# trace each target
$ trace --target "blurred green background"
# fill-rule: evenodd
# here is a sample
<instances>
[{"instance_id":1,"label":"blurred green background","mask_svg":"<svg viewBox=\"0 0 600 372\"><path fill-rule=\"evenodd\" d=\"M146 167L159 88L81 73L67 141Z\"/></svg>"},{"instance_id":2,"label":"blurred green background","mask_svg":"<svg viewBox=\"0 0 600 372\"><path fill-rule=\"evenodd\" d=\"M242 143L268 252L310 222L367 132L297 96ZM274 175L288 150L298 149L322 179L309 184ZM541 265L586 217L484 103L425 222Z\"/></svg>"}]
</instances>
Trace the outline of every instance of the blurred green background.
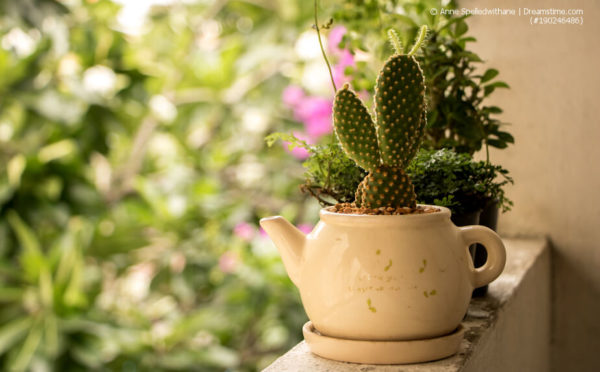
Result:
<instances>
[{"instance_id":1,"label":"blurred green background","mask_svg":"<svg viewBox=\"0 0 600 372\"><path fill-rule=\"evenodd\" d=\"M300 193L303 152L290 153L284 146L266 147L263 137L273 131L295 132L312 143L329 140L332 89L313 28L313 2L286 0L209 1L59 0L0 1L0 370L64 371L93 370L136 371L152 370L251 371L263 368L301 339L301 326L306 320L297 291L288 279L275 248L258 228L258 218L280 213L307 231L315 221L319 205ZM389 19L399 22L407 13L397 11L398 1L353 1L327 1L321 7L321 23L335 15L336 22L322 33L332 60L340 83L356 64L379 66ZM337 21L352 31L362 62L336 46L347 31ZM412 11L421 14L427 2L422 0ZM371 81L374 73L367 69L363 81Z\"/></svg>"}]
</instances>

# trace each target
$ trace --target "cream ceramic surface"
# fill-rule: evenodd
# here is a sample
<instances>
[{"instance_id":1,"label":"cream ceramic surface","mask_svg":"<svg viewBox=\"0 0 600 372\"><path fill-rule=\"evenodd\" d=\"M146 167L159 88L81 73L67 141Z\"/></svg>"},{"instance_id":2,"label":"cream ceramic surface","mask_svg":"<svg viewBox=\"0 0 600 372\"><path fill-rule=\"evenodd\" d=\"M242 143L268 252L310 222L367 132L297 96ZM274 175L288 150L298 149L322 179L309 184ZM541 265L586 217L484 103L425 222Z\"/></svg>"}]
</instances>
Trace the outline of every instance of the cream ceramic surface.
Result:
<instances>
[{"instance_id":1,"label":"cream ceramic surface","mask_svg":"<svg viewBox=\"0 0 600 372\"><path fill-rule=\"evenodd\" d=\"M339 339L321 335L309 321L303 327L304 338L312 352L324 358L340 361L367 364L399 364L418 363L445 358L456 353L460 346L465 329L461 325L453 332L442 337L420 340L396 341L374 341Z\"/></svg>"},{"instance_id":2,"label":"cream ceramic surface","mask_svg":"<svg viewBox=\"0 0 600 372\"><path fill-rule=\"evenodd\" d=\"M501 239L491 230L481 226L456 227L450 220L450 211L443 207L438 213L390 216L348 215L321 210L321 220L307 237L282 217L272 217L261 220L261 225L277 246L289 276L299 289L306 314L320 333L327 336L356 340L410 340L431 338L449 334L457 328L466 311L473 288L492 282L501 272L505 263L505 251ZM474 269L467 247L476 242L484 245L488 252L488 260L482 268Z\"/></svg>"}]
</instances>

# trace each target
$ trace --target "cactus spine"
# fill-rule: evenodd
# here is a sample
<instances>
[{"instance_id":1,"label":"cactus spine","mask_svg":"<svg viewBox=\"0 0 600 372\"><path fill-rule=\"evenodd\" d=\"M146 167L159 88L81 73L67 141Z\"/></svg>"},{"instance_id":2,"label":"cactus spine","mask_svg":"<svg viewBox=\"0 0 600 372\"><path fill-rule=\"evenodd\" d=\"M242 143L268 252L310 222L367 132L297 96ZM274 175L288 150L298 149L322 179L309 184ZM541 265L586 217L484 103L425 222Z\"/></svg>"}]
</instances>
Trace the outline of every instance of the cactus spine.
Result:
<instances>
[{"instance_id":1,"label":"cactus spine","mask_svg":"<svg viewBox=\"0 0 600 372\"><path fill-rule=\"evenodd\" d=\"M356 93L350 89L348 84L336 92L333 113L335 131L346 154L369 173L357 187L355 204L359 207L375 208L384 207L416 207L416 197L413 186L404 169L414 156L421 142L426 122L425 89L423 73L418 63L412 55L417 51L425 36L427 28L423 27L415 44L408 54L402 54L395 32L388 33L397 52L385 62L377 78L375 92L375 121Z\"/></svg>"}]
</instances>

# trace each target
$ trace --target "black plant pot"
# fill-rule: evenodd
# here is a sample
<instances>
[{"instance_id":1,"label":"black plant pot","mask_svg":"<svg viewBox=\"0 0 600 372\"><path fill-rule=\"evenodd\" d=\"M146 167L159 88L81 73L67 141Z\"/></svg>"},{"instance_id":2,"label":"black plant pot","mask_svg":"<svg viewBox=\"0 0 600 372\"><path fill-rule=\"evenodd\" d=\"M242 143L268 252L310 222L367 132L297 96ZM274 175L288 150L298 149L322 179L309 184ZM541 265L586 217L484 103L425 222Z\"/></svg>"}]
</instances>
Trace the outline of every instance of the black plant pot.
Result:
<instances>
[{"instance_id":1,"label":"black plant pot","mask_svg":"<svg viewBox=\"0 0 600 372\"><path fill-rule=\"evenodd\" d=\"M479 217L479 224L496 231L499 211L497 200L492 200L487 202ZM475 246L470 247L471 254L476 268L484 265L487 259L487 252L484 247L476 243ZM476 288L473 293L473 297L479 297L484 296L487 292L489 286L486 285L482 287Z\"/></svg>"},{"instance_id":2,"label":"black plant pot","mask_svg":"<svg viewBox=\"0 0 600 372\"><path fill-rule=\"evenodd\" d=\"M497 227L498 217L499 213L498 202L497 200L493 200L486 203L486 204L480 215L479 224L487 227L495 231L496 231Z\"/></svg>"},{"instance_id":3,"label":"black plant pot","mask_svg":"<svg viewBox=\"0 0 600 372\"><path fill-rule=\"evenodd\" d=\"M477 211L466 213L454 214L454 212L451 216L451 219L453 223L457 226L462 226L475 225L479 224L480 215L480 211L478 209Z\"/></svg>"}]
</instances>

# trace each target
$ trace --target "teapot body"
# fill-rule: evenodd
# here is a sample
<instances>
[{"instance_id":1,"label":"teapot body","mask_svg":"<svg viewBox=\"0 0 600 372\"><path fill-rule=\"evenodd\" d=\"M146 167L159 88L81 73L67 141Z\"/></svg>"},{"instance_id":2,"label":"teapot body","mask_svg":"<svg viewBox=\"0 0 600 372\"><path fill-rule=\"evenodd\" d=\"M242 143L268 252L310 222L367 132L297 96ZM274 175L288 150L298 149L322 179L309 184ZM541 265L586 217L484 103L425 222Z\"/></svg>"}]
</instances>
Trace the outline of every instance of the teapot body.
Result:
<instances>
[{"instance_id":1,"label":"teapot body","mask_svg":"<svg viewBox=\"0 0 600 372\"><path fill-rule=\"evenodd\" d=\"M409 340L430 338L450 333L457 328L465 314L479 273L474 269L468 250L471 238L464 236L463 229L456 227L450 220L450 212L444 208L438 212L424 214L391 216L383 215L350 215L321 210L321 220L305 240L297 283L306 313L318 331L327 336L360 340Z\"/></svg>"}]
</instances>

